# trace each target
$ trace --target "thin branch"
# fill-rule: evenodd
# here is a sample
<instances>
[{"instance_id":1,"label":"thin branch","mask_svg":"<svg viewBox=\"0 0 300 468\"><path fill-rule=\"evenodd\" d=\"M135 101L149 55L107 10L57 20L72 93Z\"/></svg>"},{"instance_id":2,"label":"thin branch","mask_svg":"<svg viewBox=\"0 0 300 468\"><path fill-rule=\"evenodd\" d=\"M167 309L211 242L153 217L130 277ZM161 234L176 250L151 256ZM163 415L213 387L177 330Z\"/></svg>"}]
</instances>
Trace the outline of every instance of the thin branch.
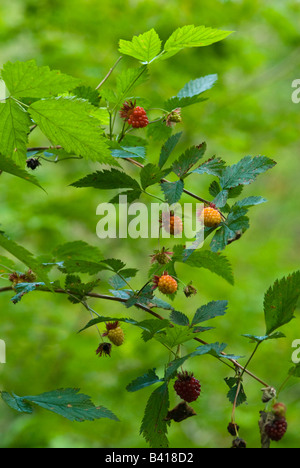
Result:
<instances>
[{"instance_id":1,"label":"thin branch","mask_svg":"<svg viewBox=\"0 0 300 468\"><path fill-rule=\"evenodd\" d=\"M86 294L86 296L98 299L102 299L117 302L126 303L128 299L96 293L91 292ZM228 359L228 361L232 362L236 368L238 368L266 387L270 386L269 385L245 368L234 359ZM148 307L142 304L136 303L135 306L140 309L141 309L155 317L160 320L164 320L164 318L152 310ZM13 286L6 287L0 288L0 293L10 291L14 291ZM61 289L55 289L53 292L61 294L69 294L67 290ZM208 343L202 340L197 337L192 338L198 342L204 345L208 345ZM37 287L36 291L51 292L50 290L44 289L38 289ZM221 352L220 354L225 356L227 353Z\"/></svg>"},{"instance_id":2,"label":"thin branch","mask_svg":"<svg viewBox=\"0 0 300 468\"><path fill-rule=\"evenodd\" d=\"M201 202L206 204L210 204L211 202L207 200L200 197L192 192L188 191L184 187L183 192L195 199ZM137 161L131 158L122 158L125 160L132 164L133 164L142 169L143 167L144 169L144 165ZM162 180L161 178L161 182L169 182L168 180L163 178Z\"/></svg>"},{"instance_id":3,"label":"thin branch","mask_svg":"<svg viewBox=\"0 0 300 468\"><path fill-rule=\"evenodd\" d=\"M111 68L107 74L103 79L98 85L96 88L96 90L100 89L100 88L105 82L109 77L115 68L123 57L121 56L120 56L113 66Z\"/></svg>"}]
</instances>

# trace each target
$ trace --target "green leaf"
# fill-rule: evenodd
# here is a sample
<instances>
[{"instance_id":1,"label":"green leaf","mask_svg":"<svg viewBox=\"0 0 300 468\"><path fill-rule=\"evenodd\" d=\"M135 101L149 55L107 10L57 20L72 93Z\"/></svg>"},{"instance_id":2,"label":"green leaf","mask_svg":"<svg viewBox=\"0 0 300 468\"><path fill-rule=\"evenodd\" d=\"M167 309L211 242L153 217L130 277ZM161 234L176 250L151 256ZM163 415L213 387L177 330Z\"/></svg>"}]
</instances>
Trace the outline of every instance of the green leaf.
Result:
<instances>
[{"instance_id":1,"label":"green leaf","mask_svg":"<svg viewBox=\"0 0 300 468\"><path fill-rule=\"evenodd\" d=\"M189 47L198 47L207 46L216 42L222 40L232 33L231 31L224 31L210 28L203 26L186 25L175 30L166 42L164 46L164 53L160 58L165 59L171 57L184 48Z\"/></svg>"},{"instance_id":2,"label":"green leaf","mask_svg":"<svg viewBox=\"0 0 300 468\"><path fill-rule=\"evenodd\" d=\"M144 159L146 156L146 150L145 148L141 146L133 147L126 147L122 146L124 147L120 147L120 149L112 149L111 152L112 156L116 158L140 158Z\"/></svg>"},{"instance_id":3,"label":"green leaf","mask_svg":"<svg viewBox=\"0 0 300 468\"><path fill-rule=\"evenodd\" d=\"M102 418L106 418L118 421L118 418L109 410L102 406L95 406L87 395L78 393L79 389L69 388L64 389L60 389L34 396L28 396L20 397L14 394L10 395L6 392L1 393L3 400L12 408L20 412L30 413L32 412L31 403L35 404L45 409L62 416L71 421L83 422L84 421L91 421Z\"/></svg>"},{"instance_id":4,"label":"green leaf","mask_svg":"<svg viewBox=\"0 0 300 468\"><path fill-rule=\"evenodd\" d=\"M70 185L79 188L87 187L91 187L103 190L108 190L112 189L125 188L139 189L139 185L136 180L132 178L125 173L116 169L99 171L94 173L90 174L79 180Z\"/></svg>"},{"instance_id":5,"label":"green leaf","mask_svg":"<svg viewBox=\"0 0 300 468\"><path fill-rule=\"evenodd\" d=\"M118 165L115 159L111 156L107 142L99 126L99 122L96 118L92 116L94 109L92 105L86 101L72 97L60 97L40 100L33 103L29 108L29 113L35 122L53 145L61 145L67 152L72 153L90 160L114 166Z\"/></svg>"},{"instance_id":6,"label":"green leaf","mask_svg":"<svg viewBox=\"0 0 300 468\"><path fill-rule=\"evenodd\" d=\"M7 237L4 233L0 233L0 246L10 253L29 268L43 281L50 290L52 290L52 287L47 275L43 269L42 265L40 265L29 251L23 247L19 245Z\"/></svg>"},{"instance_id":7,"label":"green leaf","mask_svg":"<svg viewBox=\"0 0 300 468\"><path fill-rule=\"evenodd\" d=\"M132 89L143 83L148 80L149 77L147 67L143 66L138 68L128 68L122 71L117 77L117 91L119 98L123 100L126 99L129 89L132 93Z\"/></svg>"},{"instance_id":8,"label":"green leaf","mask_svg":"<svg viewBox=\"0 0 300 468\"><path fill-rule=\"evenodd\" d=\"M98 248L87 243L83 241L73 241L62 244L58 246L53 250L53 254L55 258L60 261L65 260L73 260L75 259L99 261L103 259L102 255Z\"/></svg>"},{"instance_id":9,"label":"green leaf","mask_svg":"<svg viewBox=\"0 0 300 468\"><path fill-rule=\"evenodd\" d=\"M162 381L156 374L154 369L149 369L148 372L137 378L127 385L126 390L130 392L134 392L151 385Z\"/></svg>"},{"instance_id":10,"label":"green leaf","mask_svg":"<svg viewBox=\"0 0 300 468\"><path fill-rule=\"evenodd\" d=\"M184 97L192 97L196 95L198 95L213 87L218 78L218 74L213 74L198 78L194 80L189 81L178 93L177 96L181 98Z\"/></svg>"},{"instance_id":11,"label":"green leaf","mask_svg":"<svg viewBox=\"0 0 300 468\"><path fill-rule=\"evenodd\" d=\"M221 158L217 158L213 157L208 160L192 171L192 173L196 173L201 174L205 173L210 175L214 175L215 176L220 177L223 171L224 171L225 163ZM217 184L216 180L215 182L214 180L214 184Z\"/></svg>"},{"instance_id":12,"label":"green leaf","mask_svg":"<svg viewBox=\"0 0 300 468\"><path fill-rule=\"evenodd\" d=\"M146 406L145 411L140 430L140 432L148 443L151 448L167 448L169 444L168 445L167 433L168 425L165 419L167 415L169 406L169 395L167 383L165 383L159 387L151 394Z\"/></svg>"},{"instance_id":13,"label":"green leaf","mask_svg":"<svg viewBox=\"0 0 300 468\"><path fill-rule=\"evenodd\" d=\"M80 80L76 78L63 74L59 71L55 70L51 70L46 66L39 67L34 60L31 60L26 62L20 62L18 61L14 63L8 62L4 65L1 74L1 76L11 94L15 97L43 98L57 95L73 89L80 84Z\"/></svg>"},{"instance_id":14,"label":"green leaf","mask_svg":"<svg viewBox=\"0 0 300 468\"><path fill-rule=\"evenodd\" d=\"M232 405L236 399L236 406L239 406L248 400L247 399L242 383L238 388L238 379L237 379L233 377L230 378L226 378L224 379L226 383L229 387L230 389L228 393L227 392L227 397ZM237 391L239 387L239 392L237 398L236 397Z\"/></svg>"},{"instance_id":15,"label":"green leaf","mask_svg":"<svg viewBox=\"0 0 300 468\"><path fill-rule=\"evenodd\" d=\"M164 107L168 110L172 110L177 107L185 107L205 100L207 100L199 96L204 92L209 89L214 85L218 78L219 77L215 74L209 75L189 81L178 93L177 96L173 97L169 99L165 102Z\"/></svg>"},{"instance_id":16,"label":"green leaf","mask_svg":"<svg viewBox=\"0 0 300 468\"><path fill-rule=\"evenodd\" d=\"M241 185L246 185L252 183L258 175L264 172L273 167L276 163L269 158L262 156L257 156L252 158L251 156L246 156L236 164L226 167L222 175L220 180L220 184L223 189L227 189Z\"/></svg>"},{"instance_id":17,"label":"green leaf","mask_svg":"<svg viewBox=\"0 0 300 468\"><path fill-rule=\"evenodd\" d=\"M171 205L177 203L180 199L183 192L184 186L184 184L182 180L177 180L179 181L171 182L164 182L160 184L165 197L166 202Z\"/></svg>"},{"instance_id":18,"label":"green leaf","mask_svg":"<svg viewBox=\"0 0 300 468\"><path fill-rule=\"evenodd\" d=\"M0 152L6 157L11 157L20 162L26 160L27 142L28 138L27 136L29 132L31 122L27 113L21 105L9 97L4 103L0 103Z\"/></svg>"},{"instance_id":19,"label":"green leaf","mask_svg":"<svg viewBox=\"0 0 300 468\"><path fill-rule=\"evenodd\" d=\"M171 136L164 144L161 149L159 161L159 167L162 168L167 161L170 155L174 149L178 142L182 134L182 131Z\"/></svg>"},{"instance_id":20,"label":"green leaf","mask_svg":"<svg viewBox=\"0 0 300 468\"><path fill-rule=\"evenodd\" d=\"M7 173L22 179L35 185L43 190L44 190L36 179L35 177L30 174L25 170L17 165L10 159L7 158L2 155L0 155L0 171Z\"/></svg>"},{"instance_id":21,"label":"green leaf","mask_svg":"<svg viewBox=\"0 0 300 468\"><path fill-rule=\"evenodd\" d=\"M22 298L24 294L26 294L35 290L41 286L45 286L45 283L38 283L34 282L36 283L19 283L14 286L14 288L17 294L10 300L15 304L21 301Z\"/></svg>"},{"instance_id":22,"label":"green leaf","mask_svg":"<svg viewBox=\"0 0 300 468\"><path fill-rule=\"evenodd\" d=\"M231 266L226 256L224 256L208 250L198 250L192 251L191 255L185 255L191 253L188 251L184 251L184 250L176 255L174 259L176 261L182 262L192 267L201 268L205 268L218 275L222 277L231 284L234 285L234 280Z\"/></svg>"},{"instance_id":23,"label":"green leaf","mask_svg":"<svg viewBox=\"0 0 300 468\"><path fill-rule=\"evenodd\" d=\"M179 311L173 310L170 315L170 317L169 317L171 322L177 325L185 326L189 326L189 318L183 313Z\"/></svg>"},{"instance_id":24,"label":"green leaf","mask_svg":"<svg viewBox=\"0 0 300 468\"><path fill-rule=\"evenodd\" d=\"M294 312L296 308L300 293L300 272L299 270L281 279L277 279L273 285L266 291L264 298L264 314L266 326L266 334L268 335L276 329L289 322L294 318Z\"/></svg>"},{"instance_id":25,"label":"green leaf","mask_svg":"<svg viewBox=\"0 0 300 468\"><path fill-rule=\"evenodd\" d=\"M198 308L192 320L192 325L194 325L202 322L225 314L228 305L228 301L224 300L220 300L218 301L212 301L207 304L202 306Z\"/></svg>"},{"instance_id":26,"label":"green leaf","mask_svg":"<svg viewBox=\"0 0 300 468\"><path fill-rule=\"evenodd\" d=\"M173 163L172 168L173 172L180 178L184 178L187 174L190 169L202 158L206 150L206 143L204 142L198 146L194 146L188 149Z\"/></svg>"},{"instance_id":27,"label":"green leaf","mask_svg":"<svg viewBox=\"0 0 300 468\"><path fill-rule=\"evenodd\" d=\"M137 59L143 63L149 63L160 53L161 47L161 40L156 32L152 27L152 29L138 36L133 37L132 41L122 40L122 38L119 42L119 52L122 54L131 56Z\"/></svg>"},{"instance_id":28,"label":"green leaf","mask_svg":"<svg viewBox=\"0 0 300 468\"><path fill-rule=\"evenodd\" d=\"M255 205L261 204L266 202L268 201L264 198L260 196L250 196L238 201L232 206L235 207L241 207L248 208Z\"/></svg>"},{"instance_id":29,"label":"green leaf","mask_svg":"<svg viewBox=\"0 0 300 468\"><path fill-rule=\"evenodd\" d=\"M280 332L276 332L270 335L259 336L248 334L243 334L242 336L250 339L250 342L254 342L259 343L268 340L273 339L277 339L285 337L286 336L282 333Z\"/></svg>"},{"instance_id":30,"label":"green leaf","mask_svg":"<svg viewBox=\"0 0 300 468\"><path fill-rule=\"evenodd\" d=\"M153 185L161 181L170 171L170 169L162 170L154 164L150 163L149 163L142 168L140 172L141 185L144 190L149 186Z\"/></svg>"},{"instance_id":31,"label":"green leaf","mask_svg":"<svg viewBox=\"0 0 300 468\"><path fill-rule=\"evenodd\" d=\"M168 347L172 348L188 341L192 340L195 336L194 332L191 328L183 327L180 325L174 325L173 327L167 328L163 330L159 333L155 335L155 339L161 343L168 346Z\"/></svg>"},{"instance_id":32,"label":"green leaf","mask_svg":"<svg viewBox=\"0 0 300 468\"><path fill-rule=\"evenodd\" d=\"M89 101L93 106L98 107L100 102L100 96L97 90L89 86L79 86L72 90L72 95L74 95L78 98L84 99Z\"/></svg>"}]
</instances>

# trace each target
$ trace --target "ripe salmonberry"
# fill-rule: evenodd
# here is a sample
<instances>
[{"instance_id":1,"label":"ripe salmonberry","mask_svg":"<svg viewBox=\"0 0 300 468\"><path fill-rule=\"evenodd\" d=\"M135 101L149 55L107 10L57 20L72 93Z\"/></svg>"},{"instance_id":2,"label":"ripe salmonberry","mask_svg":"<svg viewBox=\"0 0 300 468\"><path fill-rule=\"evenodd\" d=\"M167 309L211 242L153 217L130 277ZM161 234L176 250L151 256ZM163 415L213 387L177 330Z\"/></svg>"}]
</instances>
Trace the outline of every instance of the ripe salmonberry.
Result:
<instances>
[{"instance_id":1,"label":"ripe salmonberry","mask_svg":"<svg viewBox=\"0 0 300 468\"><path fill-rule=\"evenodd\" d=\"M177 291L178 285L176 280L165 271L162 276L154 276L153 281L154 284L152 289L158 288L161 293L166 294L173 294Z\"/></svg>"},{"instance_id":2,"label":"ripe salmonberry","mask_svg":"<svg viewBox=\"0 0 300 468\"><path fill-rule=\"evenodd\" d=\"M174 384L174 389L179 397L183 399L184 401L189 402L196 401L199 396L201 391L201 387L200 383L193 375L193 373L189 373L186 371L177 374L177 379Z\"/></svg>"},{"instance_id":3,"label":"ripe salmonberry","mask_svg":"<svg viewBox=\"0 0 300 468\"><path fill-rule=\"evenodd\" d=\"M219 225L221 223L222 219L221 213L215 208L214 208L210 206L209 207L205 207L199 214L200 219L206 227L215 227Z\"/></svg>"},{"instance_id":4,"label":"ripe salmonberry","mask_svg":"<svg viewBox=\"0 0 300 468\"><path fill-rule=\"evenodd\" d=\"M146 127L149 123L149 121L146 112L143 107L137 106L136 105L136 101L132 102L133 101L126 101L123 105L120 111L120 115L122 119L134 128L141 128Z\"/></svg>"},{"instance_id":5,"label":"ripe salmonberry","mask_svg":"<svg viewBox=\"0 0 300 468\"><path fill-rule=\"evenodd\" d=\"M169 212L171 213L163 213L161 220L161 223L166 232L170 233L172 235L179 235L182 233L183 229L183 225L182 220L179 216L175 216L173 212Z\"/></svg>"},{"instance_id":6,"label":"ripe salmonberry","mask_svg":"<svg viewBox=\"0 0 300 468\"><path fill-rule=\"evenodd\" d=\"M119 346L123 344L125 338L124 336L124 332L120 326L118 321L110 323L106 323L106 329L107 331L101 336L107 336L110 342L117 346Z\"/></svg>"},{"instance_id":7,"label":"ripe salmonberry","mask_svg":"<svg viewBox=\"0 0 300 468\"><path fill-rule=\"evenodd\" d=\"M265 432L270 439L274 441L278 441L282 439L282 438L285 434L287 429L287 422L284 416L280 418L276 418L272 421L265 425Z\"/></svg>"}]
</instances>

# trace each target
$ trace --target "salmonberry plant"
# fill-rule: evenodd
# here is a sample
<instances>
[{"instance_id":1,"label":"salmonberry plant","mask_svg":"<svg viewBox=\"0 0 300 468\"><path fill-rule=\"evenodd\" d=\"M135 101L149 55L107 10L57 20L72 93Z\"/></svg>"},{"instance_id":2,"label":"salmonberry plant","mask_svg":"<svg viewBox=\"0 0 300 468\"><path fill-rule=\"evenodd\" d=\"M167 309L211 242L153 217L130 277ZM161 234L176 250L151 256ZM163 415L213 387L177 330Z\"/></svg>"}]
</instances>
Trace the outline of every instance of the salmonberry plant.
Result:
<instances>
[{"instance_id":1,"label":"salmonberry plant","mask_svg":"<svg viewBox=\"0 0 300 468\"><path fill-rule=\"evenodd\" d=\"M179 203L184 193L194 204L201 203L203 208L199 214L204 226L204 245L200 248L188 248L176 238L182 233L185 220L172 210L160 218L160 229L169 233L168 245L159 244L158 249L145 254L148 280L136 290L129 283L139 273L134 264L126 265L123 260L101 253L98 248L81 240L61 243L53 252L40 252L35 255L9 237L8 233L1 231L0 246L8 253L1 256L1 277L8 282L0 292L13 292L11 301L17 305L25 294L49 293L65 295L72 304L80 304L92 314L92 318L80 332L92 327L100 334L100 342L96 352L100 359L121 352L124 339L124 326L140 327L143 341L150 346L162 346L167 349L164 371L158 376L155 370L161 364L153 362L153 367L127 384L126 391L137 392L149 386L155 387L144 410L140 407L141 421L140 431L150 447L168 447L167 433L170 427L196 414L191 405L201 394L203 385L197 371L197 360L209 355L228 366L230 374L225 380L228 387L227 397L232 404L232 413L226 425L233 438L232 446L238 448L247 447L236 419L236 408L247 400L243 379L245 374L263 386L261 413L258 417L262 447L269 447L271 440L279 441L287 430L286 408L283 402L278 401L279 391L247 369L254 354L264 341L281 339L285 337L278 329L292 320L300 292L300 271L292 272L286 277L275 279L262 300L266 328L263 335L243 335L255 346L244 366L239 363L240 357L227 353L225 343L203 341L201 335L212 327L202 325L214 318L224 316L228 307L227 299L201 304L195 312L178 311L172 306L175 296L181 293L186 301L197 292L192 283L183 286L176 272L176 264L182 263L191 268L205 268L233 285L234 279L230 262L223 252L234 241L244 242L243 234L249 227L249 209L266 202L265 198L255 195L242 198L243 188L275 165L273 160L264 156L246 156L231 166L217 156L205 157L207 146L204 141L188 148L169 162L184 131L184 109L206 100L205 93L216 83L217 75L203 76L185 83L175 96L162 100L160 109L151 107L151 95L146 100L136 95L136 88L150 78L151 63L170 59L184 48L208 46L227 37L231 32L188 25L175 30L163 45L154 29L128 40L119 40L120 57L94 90L80 80L44 66L38 66L34 61L6 63L1 70L1 77L6 86L7 96L0 103L0 170L41 187L37 175L50 163L69 159L68 164L76 164L76 159L84 159L99 164L99 169L72 183L74 190L84 187L105 191L115 189L117 193L110 202L118 206L120 194L126 195L128 205L144 197L150 202L157 198L171 207ZM33 396L20 396L8 391L1 391L3 401L13 409L30 414L35 404L74 421L108 418L118 421L120 416L100 405L94 405L89 397L73 388L63 388ZM209 185L210 201L189 190L188 176L205 178L207 174L215 178ZM120 303L120 315L116 317L102 316L89 305L90 298ZM48 146L32 147L29 142L37 128L49 142ZM100 280L102 271L109 275L110 295L102 293ZM145 320L138 321L131 317L136 307L145 312ZM296 364L291 367L288 377L300 377L300 367ZM129 56L137 61L135 66L121 68L125 61L124 56ZM177 394L178 405L170 408L170 393ZM185 354L186 342L195 344L194 351ZM147 191L150 187L159 189L160 197ZM116 75L116 85L110 86L110 75ZM188 359L193 364L193 373L186 369ZM20 272L13 258L25 266Z\"/></svg>"}]
</instances>

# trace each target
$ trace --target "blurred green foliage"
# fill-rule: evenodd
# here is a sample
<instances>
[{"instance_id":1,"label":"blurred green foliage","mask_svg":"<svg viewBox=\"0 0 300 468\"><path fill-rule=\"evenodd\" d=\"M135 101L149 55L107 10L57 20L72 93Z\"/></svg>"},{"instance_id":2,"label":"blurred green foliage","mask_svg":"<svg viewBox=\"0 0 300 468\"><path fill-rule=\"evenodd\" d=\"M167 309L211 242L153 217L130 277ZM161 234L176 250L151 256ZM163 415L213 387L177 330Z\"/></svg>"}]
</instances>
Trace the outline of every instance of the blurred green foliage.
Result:
<instances>
[{"instance_id":1,"label":"blurred green foliage","mask_svg":"<svg viewBox=\"0 0 300 468\"><path fill-rule=\"evenodd\" d=\"M229 299L229 308L225 317L215 319L215 329L203 335L203 339L228 343L228 352L244 355L243 365L253 348L241 333L265 334L262 308L264 292L274 281L299 268L299 150L300 106L291 102L292 80L299 78L300 52L299 18L300 5L299 1L219 0L202 1L114 0L105 3L94 0L1 0L0 11L1 65L7 61L35 59L38 63L84 79L89 86L96 87L118 57L118 41L155 28L163 41L179 26L195 24L236 31L229 38L210 47L186 50L168 60L153 64L150 70L150 80L138 88L140 96L150 100L154 108L178 92L187 81L216 72L220 79L208 94L210 100L183 110L183 124L177 127L184 131L182 147L207 141L207 156L217 155L231 165L246 155L265 155L277 161L277 165L244 190L244 195L262 195L269 203L250 209L251 227L242 239L230 245L225 252L234 268L235 287L207 271L191 269L178 264L178 276L187 284L191 279L199 294L188 299L179 293L174 305L188 315L210 300ZM1 389L21 395L32 395L62 387L78 387L94 401L111 409L121 419L120 423L107 420L75 424L37 408L32 416L19 415L1 403L1 447L145 447L145 441L138 435L145 405L152 388L141 390L138 395L126 392L125 387L130 381L150 368L156 367L158 374L168 357L164 348L155 342L143 343L138 329L125 324L126 344L113 352L111 358L98 358L95 353L99 339L95 329L77 333L91 317L81 305L73 305L65 298L33 292L16 305L11 304L9 294L1 294L1 337L7 344L7 364L0 366ZM96 236L96 206L107 197L94 189L75 189L68 185L94 169L97 165L83 161L69 160L56 165L44 162L36 173L47 194L42 193L38 188L5 174L1 176L1 229L37 255L49 252L55 245L72 240L83 239L142 271L132 284L139 288L146 276L145 261L157 245L146 240L100 241ZM231 374L228 369L209 355L189 361L189 367L201 381L203 390L201 397L193 406L198 416L171 426L169 433L170 447L230 447L231 439L226 429L231 413L231 406L226 397L228 389L223 379ZM300 338L299 315L293 322L282 329L287 339L264 342L249 369L277 388L282 382L291 366L292 340ZM245 387L249 402L237 409L237 421L241 428L240 434L252 449L260 446L257 419L262 408L260 384L245 376ZM288 407L289 431L277 446L289 448L299 447L299 380L291 380L281 397ZM124 316L126 311L121 304L92 301L90 305L103 315ZM210 176L195 177L188 179L189 189L207 198ZM117 71L136 64L131 58L124 58L110 80L113 86ZM153 142L148 157L153 162L158 157L160 146ZM47 143L37 134L32 134L32 146ZM144 312L129 309L134 318L145 319ZM104 274L100 291L108 291L108 285ZM125 166L134 176L139 171ZM178 402L172 394L171 404ZM189 342L186 351L194 349Z\"/></svg>"}]
</instances>

